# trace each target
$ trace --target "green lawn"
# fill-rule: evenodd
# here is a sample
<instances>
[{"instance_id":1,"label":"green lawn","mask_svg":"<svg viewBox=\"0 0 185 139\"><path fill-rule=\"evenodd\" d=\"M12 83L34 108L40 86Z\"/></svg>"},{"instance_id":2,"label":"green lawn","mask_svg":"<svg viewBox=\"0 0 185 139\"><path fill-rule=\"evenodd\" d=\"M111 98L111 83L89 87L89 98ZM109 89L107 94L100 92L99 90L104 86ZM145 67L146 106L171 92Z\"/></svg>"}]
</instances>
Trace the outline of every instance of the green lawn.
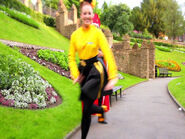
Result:
<instances>
[{"instance_id":1,"label":"green lawn","mask_svg":"<svg viewBox=\"0 0 185 139\"><path fill-rule=\"evenodd\" d=\"M15 20L0 12L0 39L12 40L15 41L31 44L43 46L48 47L65 50L68 50L69 44L69 40L64 37L53 28L46 26L45 25L40 23L40 29L36 29L30 26L24 24L16 20Z\"/></svg>"},{"instance_id":2,"label":"green lawn","mask_svg":"<svg viewBox=\"0 0 185 139\"><path fill-rule=\"evenodd\" d=\"M117 86L122 85L123 87L123 89L125 89L131 86L141 82L146 81L146 79L141 78L128 74L120 72L119 73L125 78L123 79L118 80L118 83L115 85L119 85Z\"/></svg>"},{"instance_id":3,"label":"green lawn","mask_svg":"<svg viewBox=\"0 0 185 139\"><path fill-rule=\"evenodd\" d=\"M179 78L171 81L168 85L168 87L170 91L180 104L185 108L185 76L180 78Z\"/></svg>"}]
</instances>

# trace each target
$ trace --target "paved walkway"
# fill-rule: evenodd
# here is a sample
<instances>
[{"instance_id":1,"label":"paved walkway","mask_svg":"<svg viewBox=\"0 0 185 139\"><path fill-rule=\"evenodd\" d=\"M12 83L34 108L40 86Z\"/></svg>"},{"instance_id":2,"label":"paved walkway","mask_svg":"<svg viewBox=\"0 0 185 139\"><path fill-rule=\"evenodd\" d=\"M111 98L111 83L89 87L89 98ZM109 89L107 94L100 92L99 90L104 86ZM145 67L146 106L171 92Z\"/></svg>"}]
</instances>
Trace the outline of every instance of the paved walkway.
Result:
<instances>
[{"instance_id":1,"label":"paved walkway","mask_svg":"<svg viewBox=\"0 0 185 139\"><path fill-rule=\"evenodd\" d=\"M49 48L46 46L45 48L44 46L42 47L37 45L33 45L24 43L13 41L8 40L0 39L0 43L1 42L6 45L12 47L16 46L17 47L21 48L36 49L49 49L53 51L65 52L63 51L65 50L61 50L53 48Z\"/></svg>"},{"instance_id":2,"label":"paved walkway","mask_svg":"<svg viewBox=\"0 0 185 139\"><path fill-rule=\"evenodd\" d=\"M125 95L120 99L116 102L114 101L110 111L107 113L107 117L108 125L97 124L97 116L92 119L91 127L87 139L185 139L185 114L181 111L178 110L178 108L169 95L167 91L167 84L173 78L165 78L163 79L157 79L142 83L126 90L125 91L126 95ZM80 139L81 134L80 130L69 139Z\"/></svg>"}]
</instances>

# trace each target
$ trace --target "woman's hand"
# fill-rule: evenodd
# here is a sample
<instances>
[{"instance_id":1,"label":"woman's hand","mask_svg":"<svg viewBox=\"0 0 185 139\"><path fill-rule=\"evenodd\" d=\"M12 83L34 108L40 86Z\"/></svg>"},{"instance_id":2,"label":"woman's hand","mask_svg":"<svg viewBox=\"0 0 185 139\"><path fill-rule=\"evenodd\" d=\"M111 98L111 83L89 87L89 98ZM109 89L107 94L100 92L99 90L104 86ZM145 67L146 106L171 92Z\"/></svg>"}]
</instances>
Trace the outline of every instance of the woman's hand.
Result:
<instances>
[{"instance_id":1,"label":"woman's hand","mask_svg":"<svg viewBox=\"0 0 185 139\"><path fill-rule=\"evenodd\" d=\"M109 80L107 84L104 89L106 92L106 90L110 90L113 89L114 85L117 83L118 79L119 78L116 78Z\"/></svg>"},{"instance_id":2,"label":"woman's hand","mask_svg":"<svg viewBox=\"0 0 185 139\"><path fill-rule=\"evenodd\" d=\"M79 83L79 84L83 81L84 77L81 73L73 82L73 84Z\"/></svg>"}]
</instances>

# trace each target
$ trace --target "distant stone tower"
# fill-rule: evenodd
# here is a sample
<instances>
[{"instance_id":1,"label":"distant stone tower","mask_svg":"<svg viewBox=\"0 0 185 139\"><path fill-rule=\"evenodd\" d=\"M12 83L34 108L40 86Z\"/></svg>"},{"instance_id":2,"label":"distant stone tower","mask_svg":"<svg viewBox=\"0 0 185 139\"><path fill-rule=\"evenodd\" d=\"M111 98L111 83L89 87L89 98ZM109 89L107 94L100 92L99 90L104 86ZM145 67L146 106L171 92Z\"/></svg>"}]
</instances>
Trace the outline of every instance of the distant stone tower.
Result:
<instances>
[{"instance_id":1,"label":"distant stone tower","mask_svg":"<svg viewBox=\"0 0 185 139\"><path fill-rule=\"evenodd\" d=\"M72 6L70 11L68 12L67 8L66 7L63 2L63 0L60 0L58 6L58 12L56 16L56 29L64 36L68 38L70 38L71 35L73 31L74 31L78 28L77 19L77 9L75 5Z\"/></svg>"},{"instance_id":2,"label":"distant stone tower","mask_svg":"<svg viewBox=\"0 0 185 139\"><path fill-rule=\"evenodd\" d=\"M36 7L36 11L41 12L39 13L43 13L42 0L37 0Z\"/></svg>"}]
</instances>

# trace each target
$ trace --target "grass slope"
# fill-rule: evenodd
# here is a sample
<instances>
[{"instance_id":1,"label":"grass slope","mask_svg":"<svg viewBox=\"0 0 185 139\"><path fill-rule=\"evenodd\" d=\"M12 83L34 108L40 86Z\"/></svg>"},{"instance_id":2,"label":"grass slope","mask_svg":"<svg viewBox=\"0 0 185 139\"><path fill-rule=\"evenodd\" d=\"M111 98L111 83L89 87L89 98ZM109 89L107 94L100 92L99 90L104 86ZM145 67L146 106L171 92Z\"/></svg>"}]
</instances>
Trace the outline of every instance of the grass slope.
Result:
<instances>
[{"instance_id":1,"label":"grass slope","mask_svg":"<svg viewBox=\"0 0 185 139\"><path fill-rule=\"evenodd\" d=\"M146 81L146 79L144 79L131 75L125 73L119 72L124 78L125 79L119 80L118 79L118 83L115 85L119 85L117 86L122 85L123 87L123 89L125 89L131 86L141 82Z\"/></svg>"},{"instance_id":2,"label":"grass slope","mask_svg":"<svg viewBox=\"0 0 185 139\"><path fill-rule=\"evenodd\" d=\"M179 78L171 81L168 85L168 87L170 91L180 104L185 108L185 76L180 78Z\"/></svg>"},{"instance_id":3,"label":"grass slope","mask_svg":"<svg viewBox=\"0 0 185 139\"><path fill-rule=\"evenodd\" d=\"M4 39L16 41L30 44L43 46L48 47L65 50L68 50L69 44L69 40L64 37L53 28L46 26L45 25L40 23L40 29L36 29L30 26L24 24L9 17L3 13L0 12L0 39Z\"/></svg>"},{"instance_id":4,"label":"grass slope","mask_svg":"<svg viewBox=\"0 0 185 139\"><path fill-rule=\"evenodd\" d=\"M21 58L25 61L33 66L35 70L40 72L40 75L51 83L58 93L62 96L63 102L62 104L56 107L47 109L39 110L24 110L11 108L0 106L0 138L3 139L17 138L20 139L32 139L30 138L39 139L45 139L43 138L52 139L61 139L69 132L79 124L81 117L81 106L78 100L79 90L77 85L73 85L71 80L61 76L58 74L40 65L16 51L0 43L0 53L9 55L10 54Z\"/></svg>"}]
</instances>

